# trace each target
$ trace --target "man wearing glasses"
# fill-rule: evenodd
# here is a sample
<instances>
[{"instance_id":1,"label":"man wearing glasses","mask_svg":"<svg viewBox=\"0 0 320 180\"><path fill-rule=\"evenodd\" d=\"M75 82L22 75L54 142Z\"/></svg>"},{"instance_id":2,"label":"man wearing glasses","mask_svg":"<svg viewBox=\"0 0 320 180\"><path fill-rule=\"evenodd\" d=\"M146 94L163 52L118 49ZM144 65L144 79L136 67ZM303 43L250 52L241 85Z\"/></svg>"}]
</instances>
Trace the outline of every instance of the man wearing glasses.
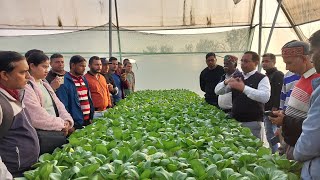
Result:
<instances>
[{"instance_id":1,"label":"man wearing glasses","mask_svg":"<svg viewBox=\"0 0 320 180\"><path fill-rule=\"evenodd\" d=\"M227 79L220 83L215 90L215 92L219 95L225 94L231 91L232 93L232 117L241 123L243 127L248 127L251 131L253 135L262 140L264 130L263 126L263 122L264 104L269 101L271 89L268 77L256 71L256 67L258 66L260 58L256 52L250 51L246 51L242 57L241 62L241 68L243 72L235 74L231 78Z\"/></svg>"}]
</instances>

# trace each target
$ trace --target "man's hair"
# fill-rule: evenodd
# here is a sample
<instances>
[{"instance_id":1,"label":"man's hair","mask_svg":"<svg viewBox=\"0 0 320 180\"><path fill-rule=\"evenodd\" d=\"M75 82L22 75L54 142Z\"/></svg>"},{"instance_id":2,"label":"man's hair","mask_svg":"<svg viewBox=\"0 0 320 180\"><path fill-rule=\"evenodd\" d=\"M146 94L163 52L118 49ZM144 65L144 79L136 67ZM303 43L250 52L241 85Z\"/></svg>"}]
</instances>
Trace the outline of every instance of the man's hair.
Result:
<instances>
[{"instance_id":1,"label":"man's hair","mask_svg":"<svg viewBox=\"0 0 320 180\"><path fill-rule=\"evenodd\" d=\"M259 62L260 61L260 57L259 56L256 52L251 51L247 51L243 54L251 54L252 56L252 61L255 62Z\"/></svg>"},{"instance_id":2,"label":"man's hair","mask_svg":"<svg viewBox=\"0 0 320 180\"><path fill-rule=\"evenodd\" d=\"M83 56L77 55L73 55L75 56L72 56L69 63L70 68L71 70L71 65L73 64L77 64L82 62L86 62L85 58L81 57Z\"/></svg>"},{"instance_id":3,"label":"man's hair","mask_svg":"<svg viewBox=\"0 0 320 180\"><path fill-rule=\"evenodd\" d=\"M49 60L48 55L47 57L44 53L38 52L34 52L36 53L32 53L27 59L28 64L30 65L31 63L35 65L36 66L37 66L42 63L48 60Z\"/></svg>"},{"instance_id":4,"label":"man's hair","mask_svg":"<svg viewBox=\"0 0 320 180\"><path fill-rule=\"evenodd\" d=\"M13 51L0 51L0 71L10 72L14 70L15 66L14 63L18 62L25 59L25 57L18 53Z\"/></svg>"},{"instance_id":5,"label":"man's hair","mask_svg":"<svg viewBox=\"0 0 320 180\"><path fill-rule=\"evenodd\" d=\"M206 54L206 59L207 59L212 56L216 58L216 57L215 53L211 52L210 52Z\"/></svg>"},{"instance_id":6,"label":"man's hair","mask_svg":"<svg viewBox=\"0 0 320 180\"><path fill-rule=\"evenodd\" d=\"M267 54L263 54L262 57L268 57L275 62L276 62L276 56L274 54L270 53L265 53Z\"/></svg>"},{"instance_id":7,"label":"man's hair","mask_svg":"<svg viewBox=\"0 0 320 180\"><path fill-rule=\"evenodd\" d=\"M311 35L311 37L309 39L310 44L312 47L316 47L320 48L320 30L317 31Z\"/></svg>"},{"instance_id":8,"label":"man's hair","mask_svg":"<svg viewBox=\"0 0 320 180\"><path fill-rule=\"evenodd\" d=\"M120 62L118 62L118 65L124 65Z\"/></svg>"},{"instance_id":9,"label":"man's hair","mask_svg":"<svg viewBox=\"0 0 320 180\"><path fill-rule=\"evenodd\" d=\"M94 60L99 60L101 59L97 56L92 56L91 58L90 56L89 62L90 66L92 64Z\"/></svg>"},{"instance_id":10,"label":"man's hair","mask_svg":"<svg viewBox=\"0 0 320 180\"><path fill-rule=\"evenodd\" d=\"M111 62L115 60L119 60L118 59L114 57L110 57L109 60L109 62Z\"/></svg>"},{"instance_id":11,"label":"man's hair","mask_svg":"<svg viewBox=\"0 0 320 180\"><path fill-rule=\"evenodd\" d=\"M124 64L124 68L125 67L128 65L132 65L132 63L130 62L128 62Z\"/></svg>"},{"instance_id":12,"label":"man's hair","mask_svg":"<svg viewBox=\"0 0 320 180\"><path fill-rule=\"evenodd\" d=\"M51 55L50 60L51 61L56 58L64 58L63 55L62 55L58 53L55 53Z\"/></svg>"},{"instance_id":13,"label":"man's hair","mask_svg":"<svg viewBox=\"0 0 320 180\"><path fill-rule=\"evenodd\" d=\"M125 67L126 63L130 62L130 60L126 58L126 59L123 60L123 63Z\"/></svg>"},{"instance_id":14,"label":"man's hair","mask_svg":"<svg viewBox=\"0 0 320 180\"><path fill-rule=\"evenodd\" d=\"M33 53L37 53L35 52L41 53L45 53L41 50L36 49L32 49L30 50L25 53L25 57L27 58Z\"/></svg>"},{"instance_id":15,"label":"man's hair","mask_svg":"<svg viewBox=\"0 0 320 180\"><path fill-rule=\"evenodd\" d=\"M102 65L106 65L110 63L109 62L105 57L102 57L100 58Z\"/></svg>"}]
</instances>

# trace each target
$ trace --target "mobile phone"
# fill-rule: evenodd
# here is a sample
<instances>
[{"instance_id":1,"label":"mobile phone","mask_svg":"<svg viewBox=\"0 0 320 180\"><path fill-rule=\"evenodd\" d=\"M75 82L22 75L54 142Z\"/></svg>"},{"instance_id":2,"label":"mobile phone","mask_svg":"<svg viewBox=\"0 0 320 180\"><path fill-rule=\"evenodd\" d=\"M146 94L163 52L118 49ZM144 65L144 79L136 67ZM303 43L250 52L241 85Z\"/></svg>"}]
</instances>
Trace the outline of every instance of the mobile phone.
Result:
<instances>
[{"instance_id":1,"label":"mobile phone","mask_svg":"<svg viewBox=\"0 0 320 180\"><path fill-rule=\"evenodd\" d=\"M57 74L56 77L60 79L60 84L64 84L64 75Z\"/></svg>"},{"instance_id":2,"label":"mobile phone","mask_svg":"<svg viewBox=\"0 0 320 180\"><path fill-rule=\"evenodd\" d=\"M278 143L280 143L280 141L279 136L275 136L271 138L270 141L270 142L272 146Z\"/></svg>"},{"instance_id":3,"label":"mobile phone","mask_svg":"<svg viewBox=\"0 0 320 180\"><path fill-rule=\"evenodd\" d=\"M273 111L266 111L265 110L264 115L272 117L278 117L271 112Z\"/></svg>"}]
</instances>

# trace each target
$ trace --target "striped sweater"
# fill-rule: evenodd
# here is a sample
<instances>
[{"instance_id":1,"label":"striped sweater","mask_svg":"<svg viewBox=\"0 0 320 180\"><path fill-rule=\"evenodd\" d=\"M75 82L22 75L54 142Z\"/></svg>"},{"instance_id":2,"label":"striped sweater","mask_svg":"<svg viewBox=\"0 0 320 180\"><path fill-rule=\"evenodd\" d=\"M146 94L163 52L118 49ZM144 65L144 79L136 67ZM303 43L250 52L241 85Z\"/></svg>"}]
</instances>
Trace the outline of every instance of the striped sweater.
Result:
<instances>
[{"instance_id":1,"label":"striped sweater","mask_svg":"<svg viewBox=\"0 0 320 180\"><path fill-rule=\"evenodd\" d=\"M288 103L288 105L285 111L285 114L292 117L297 118L301 118L305 119L307 117L307 113L309 109L310 103L310 98L313 90L312 89L311 81L316 78L320 76L320 74L317 74L315 69L313 68L304 73L303 75L295 85L293 89L292 90Z\"/></svg>"},{"instance_id":2,"label":"striped sweater","mask_svg":"<svg viewBox=\"0 0 320 180\"><path fill-rule=\"evenodd\" d=\"M283 82L283 84L280 97L280 105L279 109L284 110L287 108L288 103L292 90L294 86L300 78L300 76L289 71L285 74Z\"/></svg>"}]
</instances>

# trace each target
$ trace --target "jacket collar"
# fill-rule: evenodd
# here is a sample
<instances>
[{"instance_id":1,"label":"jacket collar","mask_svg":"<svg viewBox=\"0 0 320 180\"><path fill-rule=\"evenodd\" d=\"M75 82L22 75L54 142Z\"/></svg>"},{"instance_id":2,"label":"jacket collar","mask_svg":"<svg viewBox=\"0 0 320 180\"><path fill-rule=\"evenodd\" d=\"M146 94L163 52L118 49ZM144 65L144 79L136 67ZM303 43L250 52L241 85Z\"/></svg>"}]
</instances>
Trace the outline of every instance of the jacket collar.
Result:
<instances>
[{"instance_id":1,"label":"jacket collar","mask_svg":"<svg viewBox=\"0 0 320 180\"><path fill-rule=\"evenodd\" d=\"M266 75L269 75L277 71L277 68L276 67L266 70Z\"/></svg>"}]
</instances>

